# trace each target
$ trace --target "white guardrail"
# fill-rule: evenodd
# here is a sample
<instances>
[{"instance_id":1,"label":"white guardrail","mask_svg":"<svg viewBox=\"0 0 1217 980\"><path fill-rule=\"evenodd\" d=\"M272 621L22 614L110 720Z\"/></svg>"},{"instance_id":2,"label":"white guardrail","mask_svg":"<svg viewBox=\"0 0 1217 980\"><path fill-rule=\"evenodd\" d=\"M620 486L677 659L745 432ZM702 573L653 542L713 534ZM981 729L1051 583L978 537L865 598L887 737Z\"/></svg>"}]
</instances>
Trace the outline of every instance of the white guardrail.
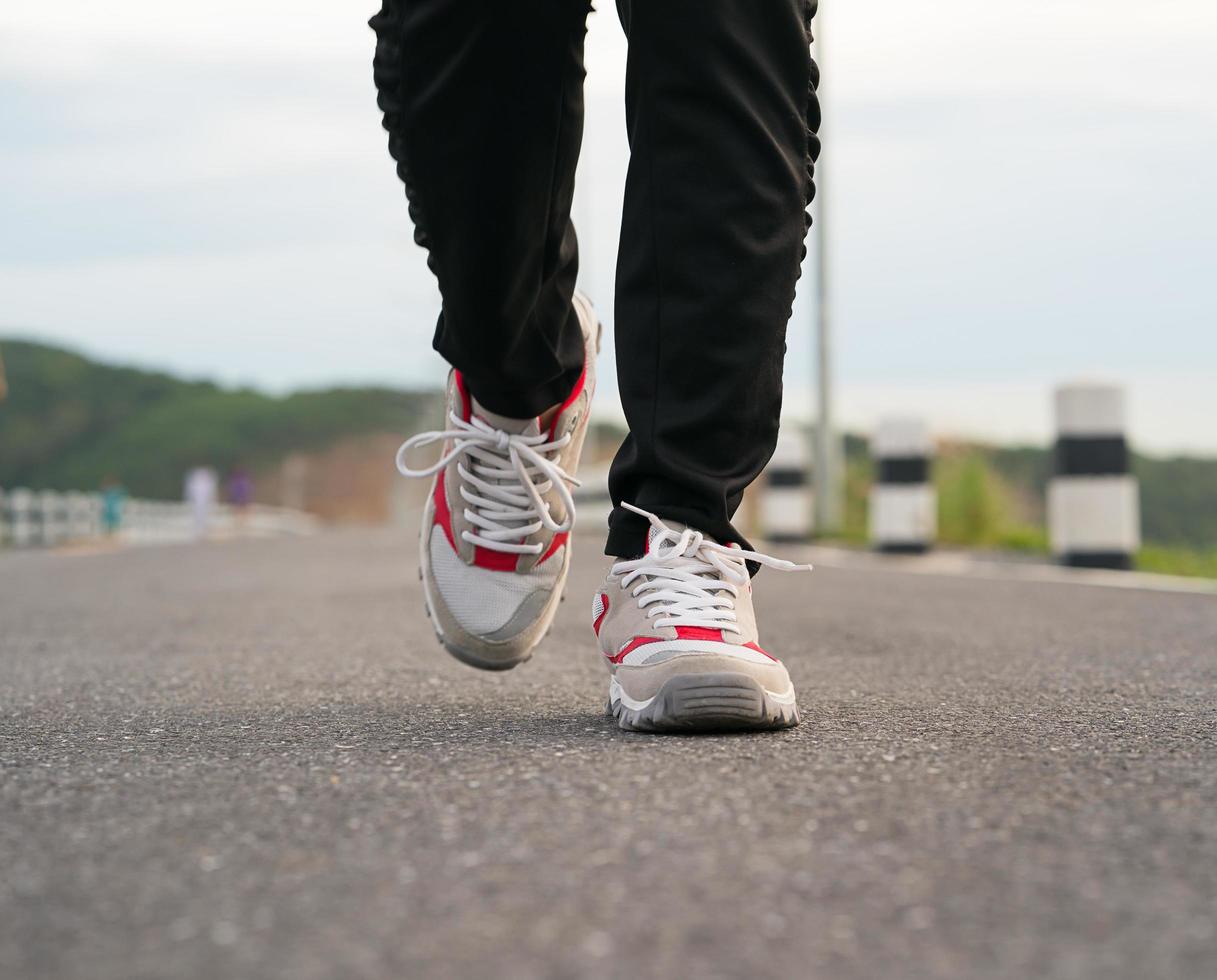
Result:
<instances>
[{"instance_id":1,"label":"white guardrail","mask_svg":"<svg viewBox=\"0 0 1217 980\"><path fill-rule=\"evenodd\" d=\"M261 536L309 534L317 528L317 518L297 510L254 504L241 512L229 505L217 504L211 508L204 535L200 534L194 509L186 502L127 498L122 502L121 521L109 536L103 522L103 497L101 493L36 491L25 488L0 489L0 547L28 548L57 546L109 537L120 542L134 544L172 543L192 540L200 537Z\"/></svg>"}]
</instances>

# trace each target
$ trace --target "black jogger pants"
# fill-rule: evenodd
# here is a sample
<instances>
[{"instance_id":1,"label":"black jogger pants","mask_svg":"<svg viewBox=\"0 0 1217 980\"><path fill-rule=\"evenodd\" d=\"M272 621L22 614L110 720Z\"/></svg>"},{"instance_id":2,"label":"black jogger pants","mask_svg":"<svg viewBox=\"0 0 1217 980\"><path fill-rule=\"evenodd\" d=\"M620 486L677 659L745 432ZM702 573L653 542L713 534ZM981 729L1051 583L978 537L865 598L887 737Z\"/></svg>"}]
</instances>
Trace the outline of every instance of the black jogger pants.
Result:
<instances>
[{"instance_id":1,"label":"black jogger pants","mask_svg":"<svg viewBox=\"0 0 1217 980\"><path fill-rule=\"evenodd\" d=\"M643 550L644 522L619 506L622 499L725 540L745 543L729 522L744 492L771 457L777 436L786 327L804 252L819 120L809 30L817 0L617 0L629 44L625 95L630 156L617 267L615 329L620 392L630 432L611 470L610 489L615 505L606 553L623 557ZM407 192L416 241L427 248L443 301L433 346L463 374L472 393L490 410L516 418L538 414L565 398L582 369L582 340L571 302L579 256L570 213L583 121L583 48L589 0L387 0L370 22L377 35L374 75L390 149Z\"/></svg>"}]
</instances>

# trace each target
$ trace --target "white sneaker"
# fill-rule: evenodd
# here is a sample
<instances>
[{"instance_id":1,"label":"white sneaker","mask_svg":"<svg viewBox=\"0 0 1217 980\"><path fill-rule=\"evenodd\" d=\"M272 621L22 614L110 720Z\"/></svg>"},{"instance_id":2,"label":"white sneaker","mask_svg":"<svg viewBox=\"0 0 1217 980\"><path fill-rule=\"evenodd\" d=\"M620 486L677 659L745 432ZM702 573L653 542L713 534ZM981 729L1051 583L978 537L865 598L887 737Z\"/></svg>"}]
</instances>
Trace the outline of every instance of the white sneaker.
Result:
<instances>
[{"instance_id":1,"label":"white sneaker","mask_svg":"<svg viewBox=\"0 0 1217 980\"><path fill-rule=\"evenodd\" d=\"M609 708L623 730L656 732L789 728L799 722L794 689L784 665L759 645L747 560L782 570L810 570L811 565L798 565L731 545L726 547L690 528L670 526L654 515L624 502L625 507L651 520L645 556L617 562L593 600L593 628L611 673Z\"/></svg>"},{"instance_id":2,"label":"white sneaker","mask_svg":"<svg viewBox=\"0 0 1217 980\"><path fill-rule=\"evenodd\" d=\"M551 425L542 432L538 419L511 419L485 410L469 393L458 371L450 374L447 392L448 429L415 435L404 443L397 453L397 469L407 477L436 477L424 511L420 539L420 572L428 612L442 645L455 657L477 668L503 671L527 660L552 624L568 572L575 510L568 484L579 485L574 476L587 429L601 328L589 301L577 292L573 300L585 338L585 368ZM444 448L440 460L423 469L413 470L405 459L410 450L443 440Z\"/></svg>"}]
</instances>

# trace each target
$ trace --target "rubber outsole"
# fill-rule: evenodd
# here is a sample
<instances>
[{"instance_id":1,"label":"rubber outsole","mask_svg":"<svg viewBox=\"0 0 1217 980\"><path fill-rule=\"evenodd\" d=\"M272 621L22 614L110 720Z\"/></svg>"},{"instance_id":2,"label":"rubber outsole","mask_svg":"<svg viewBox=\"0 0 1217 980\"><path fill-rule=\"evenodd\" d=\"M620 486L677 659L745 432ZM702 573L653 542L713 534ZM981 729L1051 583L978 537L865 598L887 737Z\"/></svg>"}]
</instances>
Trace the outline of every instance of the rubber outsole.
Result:
<instances>
[{"instance_id":1,"label":"rubber outsole","mask_svg":"<svg viewBox=\"0 0 1217 980\"><path fill-rule=\"evenodd\" d=\"M657 733L725 732L776 730L793 727L800 722L793 696L780 696L768 691L754 678L741 674L717 672L677 675L668 679L648 701L632 707L616 680L611 683L608 710L616 719L620 728L626 731Z\"/></svg>"},{"instance_id":2,"label":"rubber outsole","mask_svg":"<svg viewBox=\"0 0 1217 980\"><path fill-rule=\"evenodd\" d=\"M444 641L442 637L437 634L441 644L448 653L458 660L467 665L481 670L501 672L510 670L532 659L531 649L525 656L505 662L496 662L484 660L466 652Z\"/></svg>"}]
</instances>

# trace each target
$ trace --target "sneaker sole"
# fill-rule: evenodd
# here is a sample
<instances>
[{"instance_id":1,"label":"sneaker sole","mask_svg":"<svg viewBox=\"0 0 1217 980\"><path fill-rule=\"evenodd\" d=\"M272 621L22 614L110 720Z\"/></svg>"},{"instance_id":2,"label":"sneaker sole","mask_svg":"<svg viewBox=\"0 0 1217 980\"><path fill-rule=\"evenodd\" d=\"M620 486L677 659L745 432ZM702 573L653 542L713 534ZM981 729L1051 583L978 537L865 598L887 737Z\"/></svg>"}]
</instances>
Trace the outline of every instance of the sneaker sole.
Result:
<instances>
[{"instance_id":1,"label":"sneaker sole","mask_svg":"<svg viewBox=\"0 0 1217 980\"><path fill-rule=\"evenodd\" d=\"M440 636L440 641L445 650L456 659L469 666L480 670L500 672L510 670L532 659L533 651L529 650L524 656L506 662L495 662L484 660L447 642Z\"/></svg>"},{"instance_id":2,"label":"sneaker sole","mask_svg":"<svg viewBox=\"0 0 1217 980\"><path fill-rule=\"evenodd\" d=\"M652 698L640 702L629 698L615 677L611 680L608 710L622 730L653 733L681 733L779 730L792 727L800 723L793 687L783 693L769 692L755 679L743 674L716 672L677 675L669 678Z\"/></svg>"}]
</instances>

